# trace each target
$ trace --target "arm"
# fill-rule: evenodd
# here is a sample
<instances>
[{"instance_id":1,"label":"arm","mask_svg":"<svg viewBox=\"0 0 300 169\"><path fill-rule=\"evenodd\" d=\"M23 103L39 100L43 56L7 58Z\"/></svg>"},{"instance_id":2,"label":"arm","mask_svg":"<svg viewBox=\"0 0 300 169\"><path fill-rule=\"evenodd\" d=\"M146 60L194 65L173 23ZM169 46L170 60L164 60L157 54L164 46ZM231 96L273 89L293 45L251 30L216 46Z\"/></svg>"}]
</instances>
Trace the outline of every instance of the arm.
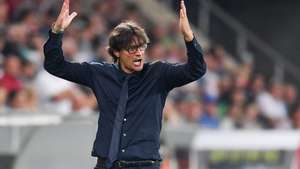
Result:
<instances>
[{"instance_id":1,"label":"arm","mask_svg":"<svg viewBox=\"0 0 300 169\"><path fill-rule=\"evenodd\" d=\"M45 57L44 62L44 66L45 70L51 74L64 79L77 83L91 87L92 83L92 74L91 65L87 63L72 63L65 61L63 54L62 47L62 39L63 35L62 33L58 33L56 34L50 31L49 32L49 38L45 44L44 47L44 53Z\"/></svg>"},{"instance_id":2,"label":"arm","mask_svg":"<svg viewBox=\"0 0 300 169\"><path fill-rule=\"evenodd\" d=\"M62 48L62 42L63 32L66 27L70 24L72 19L78 14L74 12L69 16L69 0L64 0L64 2L60 13L56 21L53 25L51 30L49 33L49 37L48 41L44 44L44 53L45 57L44 64L44 68L50 73L54 75L70 81L85 85L91 87L92 81L91 76L92 72L89 64L85 63L81 64L77 63L71 63L64 60Z\"/></svg>"},{"instance_id":3,"label":"arm","mask_svg":"<svg viewBox=\"0 0 300 169\"><path fill-rule=\"evenodd\" d=\"M187 52L188 59L187 63L183 64L164 64L162 72L163 72L163 76L166 81L167 85L167 88L172 89L172 88L181 86L198 79L204 75L206 71L206 66L205 62L203 58L203 53L201 47L195 38L192 31L187 17L185 5L183 0L181 0L180 9L179 27L185 41Z\"/></svg>"}]
</instances>

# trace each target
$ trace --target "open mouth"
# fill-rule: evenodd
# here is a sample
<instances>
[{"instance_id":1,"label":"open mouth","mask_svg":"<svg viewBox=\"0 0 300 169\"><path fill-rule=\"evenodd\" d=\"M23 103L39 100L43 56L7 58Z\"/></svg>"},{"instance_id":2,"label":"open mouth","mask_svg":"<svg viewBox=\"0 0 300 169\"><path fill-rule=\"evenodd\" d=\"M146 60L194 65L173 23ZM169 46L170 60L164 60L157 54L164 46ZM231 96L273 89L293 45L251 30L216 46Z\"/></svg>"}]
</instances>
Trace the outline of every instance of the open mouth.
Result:
<instances>
[{"instance_id":1,"label":"open mouth","mask_svg":"<svg viewBox=\"0 0 300 169\"><path fill-rule=\"evenodd\" d=\"M142 62L142 59L135 59L134 61L133 59L134 66L141 66Z\"/></svg>"}]
</instances>

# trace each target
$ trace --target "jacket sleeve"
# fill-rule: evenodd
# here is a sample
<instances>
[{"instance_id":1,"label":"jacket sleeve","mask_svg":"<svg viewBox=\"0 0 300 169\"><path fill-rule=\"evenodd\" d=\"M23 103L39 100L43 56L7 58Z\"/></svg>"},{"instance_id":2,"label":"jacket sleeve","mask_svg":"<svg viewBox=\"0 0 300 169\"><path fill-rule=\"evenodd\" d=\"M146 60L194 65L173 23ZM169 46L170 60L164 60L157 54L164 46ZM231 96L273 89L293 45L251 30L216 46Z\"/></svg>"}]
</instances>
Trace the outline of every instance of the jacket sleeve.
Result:
<instances>
[{"instance_id":1,"label":"jacket sleeve","mask_svg":"<svg viewBox=\"0 0 300 169\"><path fill-rule=\"evenodd\" d=\"M88 63L72 63L65 60L63 55L62 46L62 40L63 34L61 33L55 34L51 32L51 29L49 32L49 38L45 44L44 45L44 53L45 57L44 62L44 67L46 71L53 75L73 82L87 86L92 87L92 74L91 65Z\"/></svg>"},{"instance_id":2,"label":"jacket sleeve","mask_svg":"<svg viewBox=\"0 0 300 169\"><path fill-rule=\"evenodd\" d=\"M182 64L176 64L164 63L163 66L162 73L161 71L166 86L169 90L175 87L178 87L186 84L199 79L200 78L205 74L206 70L206 64L204 60L203 55L202 49L200 45L195 38L193 40L189 42L185 42L187 53L188 59L186 63Z\"/></svg>"}]
</instances>

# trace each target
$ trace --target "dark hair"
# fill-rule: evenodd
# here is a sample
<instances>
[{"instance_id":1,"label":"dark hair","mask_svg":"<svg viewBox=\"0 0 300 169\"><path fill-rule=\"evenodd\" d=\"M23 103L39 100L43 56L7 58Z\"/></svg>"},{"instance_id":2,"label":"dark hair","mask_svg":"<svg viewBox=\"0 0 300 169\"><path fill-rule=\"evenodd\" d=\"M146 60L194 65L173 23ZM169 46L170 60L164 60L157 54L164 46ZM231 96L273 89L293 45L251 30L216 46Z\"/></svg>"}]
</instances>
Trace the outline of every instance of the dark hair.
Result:
<instances>
[{"instance_id":1,"label":"dark hair","mask_svg":"<svg viewBox=\"0 0 300 169\"><path fill-rule=\"evenodd\" d=\"M149 43L149 39L146 33L145 34L145 30L136 23L132 21L125 21L127 22L123 22L116 26L110 34L109 37L109 43L108 52L113 58L114 62L117 62L118 58L119 57L115 56L114 51L119 51L123 49L128 49L133 42L136 46L141 46L145 44Z\"/></svg>"}]
</instances>

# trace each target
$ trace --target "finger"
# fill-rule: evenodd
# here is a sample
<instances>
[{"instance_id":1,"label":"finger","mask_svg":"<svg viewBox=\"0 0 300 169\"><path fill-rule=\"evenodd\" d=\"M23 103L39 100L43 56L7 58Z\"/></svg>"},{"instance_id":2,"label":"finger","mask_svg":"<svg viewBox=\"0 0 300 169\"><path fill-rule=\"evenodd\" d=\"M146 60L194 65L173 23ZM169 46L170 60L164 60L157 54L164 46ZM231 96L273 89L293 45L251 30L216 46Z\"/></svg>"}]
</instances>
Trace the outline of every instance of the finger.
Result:
<instances>
[{"instance_id":1,"label":"finger","mask_svg":"<svg viewBox=\"0 0 300 169\"><path fill-rule=\"evenodd\" d=\"M70 4L70 0L65 0L66 4L66 12L67 10L69 14Z\"/></svg>"},{"instance_id":2,"label":"finger","mask_svg":"<svg viewBox=\"0 0 300 169\"><path fill-rule=\"evenodd\" d=\"M67 5L68 7L66 0L64 0L61 10L59 14L58 18L61 18L65 16L68 11L67 7L68 9Z\"/></svg>"},{"instance_id":3,"label":"finger","mask_svg":"<svg viewBox=\"0 0 300 169\"><path fill-rule=\"evenodd\" d=\"M69 6L69 0L64 0L62 9L64 10L68 10Z\"/></svg>"},{"instance_id":4,"label":"finger","mask_svg":"<svg viewBox=\"0 0 300 169\"><path fill-rule=\"evenodd\" d=\"M60 16L63 12L64 10L65 12L66 6L66 2L64 1L60 11Z\"/></svg>"},{"instance_id":5,"label":"finger","mask_svg":"<svg viewBox=\"0 0 300 169\"><path fill-rule=\"evenodd\" d=\"M72 12L72 13L69 17L70 22L71 21L77 16L77 12Z\"/></svg>"},{"instance_id":6,"label":"finger","mask_svg":"<svg viewBox=\"0 0 300 169\"><path fill-rule=\"evenodd\" d=\"M66 4L68 8L69 6L70 1L68 0L64 0L64 1Z\"/></svg>"},{"instance_id":7,"label":"finger","mask_svg":"<svg viewBox=\"0 0 300 169\"><path fill-rule=\"evenodd\" d=\"M62 11L64 13L68 12L69 10L69 0L64 0Z\"/></svg>"},{"instance_id":8,"label":"finger","mask_svg":"<svg viewBox=\"0 0 300 169\"><path fill-rule=\"evenodd\" d=\"M184 0L181 0L181 9L183 9L183 11L186 15L186 8L184 2Z\"/></svg>"},{"instance_id":9,"label":"finger","mask_svg":"<svg viewBox=\"0 0 300 169\"><path fill-rule=\"evenodd\" d=\"M184 18L185 16L185 15L182 8L181 10L180 8L180 18Z\"/></svg>"},{"instance_id":10,"label":"finger","mask_svg":"<svg viewBox=\"0 0 300 169\"><path fill-rule=\"evenodd\" d=\"M184 1L182 0L180 0L180 8L179 12L180 18L183 18L184 16L183 10L184 6Z\"/></svg>"}]
</instances>

